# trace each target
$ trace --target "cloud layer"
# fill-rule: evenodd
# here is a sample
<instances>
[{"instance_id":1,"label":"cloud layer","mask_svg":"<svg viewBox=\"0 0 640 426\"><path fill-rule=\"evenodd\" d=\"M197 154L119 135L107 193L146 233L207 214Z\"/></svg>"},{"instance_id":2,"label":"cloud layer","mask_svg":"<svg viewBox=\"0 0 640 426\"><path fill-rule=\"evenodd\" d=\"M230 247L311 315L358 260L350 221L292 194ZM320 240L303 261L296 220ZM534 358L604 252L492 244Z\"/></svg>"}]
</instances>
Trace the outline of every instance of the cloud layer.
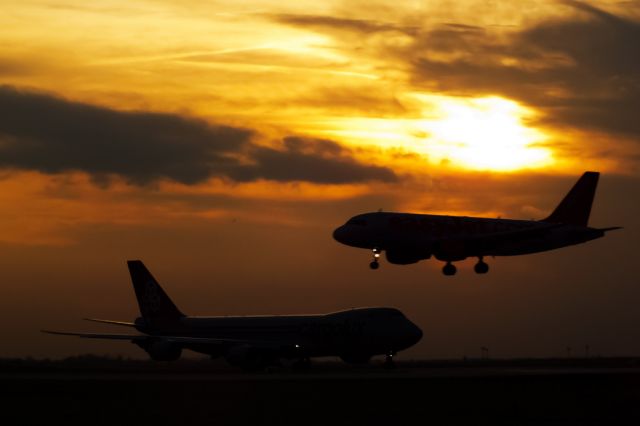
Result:
<instances>
[{"instance_id":1,"label":"cloud layer","mask_svg":"<svg viewBox=\"0 0 640 426\"><path fill-rule=\"evenodd\" d=\"M350 151L333 141L290 137L284 139L281 150L259 145L253 142L255 132L249 129L212 124L194 118L165 113L120 111L61 99L43 94L22 91L6 86L0 88L0 167L33 170L48 173L57 173L76 170L86 172L97 178L113 175L118 175L133 183L144 184L160 179L168 179L187 184L199 183L212 177L222 177L241 182L261 179L280 181L305 181L317 183L348 183L372 180L392 181L397 177L390 169L358 163L350 155Z\"/></svg>"},{"instance_id":2,"label":"cloud layer","mask_svg":"<svg viewBox=\"0 0 640 426\"><path fill-rule=\"evenodd\" d=\"M354 42L360 54L367 54L381 62L381 66L404 70L410 85L416 90L468 96L502 95L534 107L541 111L547 124L593 130L636 138L640 137L640 120L636 119L640 106L640 30L640 22L602 10L584 3L564 2L571 13L562 17L549 17L527 27L517 29L475 26L458 23L422 27L369 20L360 20L308 15L278 15L273 17L276 21L332 35L338 42L345 40L345 50L354 50Z\"/></svg>"}]
</instances>

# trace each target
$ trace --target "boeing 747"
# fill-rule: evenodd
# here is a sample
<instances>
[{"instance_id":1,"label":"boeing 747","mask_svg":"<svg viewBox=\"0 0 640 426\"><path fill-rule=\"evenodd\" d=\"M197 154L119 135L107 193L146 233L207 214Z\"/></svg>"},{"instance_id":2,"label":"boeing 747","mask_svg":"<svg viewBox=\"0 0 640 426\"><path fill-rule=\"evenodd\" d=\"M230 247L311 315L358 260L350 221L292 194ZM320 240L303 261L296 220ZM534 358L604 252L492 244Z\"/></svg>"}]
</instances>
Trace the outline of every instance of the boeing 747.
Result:
<instances>
[{"instance_id":1,"label":"boeing 747","mask_svg":"<svg viewBox=\"0 0 640 426\"><path fill-rule=\"evenodd\" d=\"M457 269L453 262L472 257L479 258L474 268L476 274L488 273L489 267L484 258L488 256L509 256L536 253L582 243L603 237L607 231L615 230L620 227L594 228L587 226L599 176L599 172L585 172L548 218L539 221L483 218L474 217L382 212L367 213L355 216L334 231L333 238L344 245L372 250L373 258L370 264L371 269L378 269L380 253L384 251L388 262L401 265L412 264L432 257L445 262L443 273L448 276L455 275Z\"/></svg>"},{"instance_id":2,"label":"boeing 747","mask_svg":"<svg viewBox=\"0 0 640 426\"><path fill-rule=\"evenodd\" d=\"M93 319L89 321L133 328L139 333L133 334L79 333L42 330L46 333L96 339L107 339L129 341L146 351L153 360L170 361L179 359L184 348L214 357L224 357L229 363L247 370L258 370L285 360L291 360L298 366L307 366L311 357L337 356L347 363L366 363L373 355L386 355L386 365L392 365L392 358L398 351L411 347L421 339L422 331L395 308L379 307L353 309L321 315L243 316L194 317L183 314L170 299L141 261L128 261L128 267L141 314L134 322Z\"/></svg>"}]
</instances>

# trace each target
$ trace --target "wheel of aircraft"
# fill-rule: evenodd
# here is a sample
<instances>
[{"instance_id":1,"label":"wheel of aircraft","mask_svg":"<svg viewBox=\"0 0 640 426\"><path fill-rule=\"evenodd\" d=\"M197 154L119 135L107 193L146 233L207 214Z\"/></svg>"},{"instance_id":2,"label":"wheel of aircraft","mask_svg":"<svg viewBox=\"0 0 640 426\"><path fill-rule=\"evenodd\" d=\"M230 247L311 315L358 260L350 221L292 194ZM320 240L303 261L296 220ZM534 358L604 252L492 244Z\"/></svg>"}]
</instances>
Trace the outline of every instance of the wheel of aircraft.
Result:
<instances>
[{"instance_id":1,"label":"wheel of aircraft","mask_svg":"<svg viewBox=\"0 0 640 426\"><path fill-rule=\"evenodd\" d=\"M378 260L380 257L381 250L376 247L372 249L373 255L373 260L369 265L371 269L375 270L379 268L379 262Z\"/></svg>"},{"instance_id":2,"label":"wheel of aircraft","mask_svg":"<svg viewBox=\"0 0 640 426\"><path fill-rule=\"evenodd\" d=\"M310 358L306 357L305 357L298 360L292 364L292 368L295 370L309 370L311 367L311 363Z\"/></svg>"},{"instance_id":3,"label":"wheel of aircraft","mask_svg":"<svg viewBox=\"0 0 640 426\"><path fill-rule=\"evenodd\" d=\"M478 274L486 274L489 270L489 265L482 260L482 258L480 258L478 262L479 263L476 263L474 267L474 271Z\"/></svg>"},{"instance_id":4,"label":"wheel of aircraft","mask_svg":"<svg viewBox=\"0 0 640 426\"><path fill-rule=\"evenodd\" d=\"M452 262L447 262L443 268L442 271L444 275L448 276L452 276L456 274L457 270L456 266L451 263Z\"/></svg>"},{"instance_id":5,"label":"wheel of aircraft","mask_svg":"<svg viewBox=\"0 0 640 426\"><path fill-rule=\"evenodd\" d=\"M394 354L392 353L387 353L385 359L385 363L384 361L383 367L387 369L392 369L396 367L396 365L393 359Z\"/></svg>"}]
</instances>

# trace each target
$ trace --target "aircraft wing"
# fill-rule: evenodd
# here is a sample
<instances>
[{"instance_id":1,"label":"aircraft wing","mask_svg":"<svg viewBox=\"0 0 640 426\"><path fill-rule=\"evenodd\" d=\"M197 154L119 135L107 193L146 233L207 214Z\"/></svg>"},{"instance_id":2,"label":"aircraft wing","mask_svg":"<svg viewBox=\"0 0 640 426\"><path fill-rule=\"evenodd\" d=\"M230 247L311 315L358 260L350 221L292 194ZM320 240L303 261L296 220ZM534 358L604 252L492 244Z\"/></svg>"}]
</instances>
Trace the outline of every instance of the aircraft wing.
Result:
<instances>
[{"instance_id":1,"label":"aircraft wing","mask_svg":"<svg viewBox=\"0 0 640 426\"><path fill-rule=\"evenodd\" d=\"M264 345L270 345L274 342L252 340L202 337L178 336L131 334L115 334L95 333L73 332L67 332L48 330L40 330L44 333L57 335L74 336L83 338L102 339L138 341L150 339L161 339L165 341L174 343L191 344L241 344Z\"/></svg>"},{"instance_id":2,"label":"aircraft wing","mask_svg":"<svg viewBox=\"0 0 640 426\"><path fill-rule=\"evenodd\" d=\"M545 235L549 231L564 226L563 224L550 223L519 230L499 232L487 234L477 237L471 239L471 241L477 240L478 241L497 241L495 242L509 241L514 238L521 239L521 238L536 237Z\"/></svg>"},{"instance_id":3,"label":"aircraft wing","mask_svg":"<svg viewBox=\"0 0 640 426\"><path fill-rule=\"evenodd\" d=\"M191 344L262 344L270 342L265 342L253 340L239 339L216 338L202 337L171 336L151 336L154 337L161 338L170 342L178 343Z\"/></svg>"},{"instance_id":4,"label":"aircraft wing","mask_svg":"<svg viewBox=\"0 0 640 426\"><path fill-rule=\"evenodd\" d=\"M478 252L480 255L489 250L499 248L502 244L506 244L524 239L542 237L552 230L564 226L563 224L549 223L520 230L499 232L481 235L481 236L460 239L460 242L472 252ZM454 245L458 239L454 238L449 240Z\"/></svg>"},{"instance_id":5,"label":"aircraft wing","mask_svg":"<svg viewBox=\"0 0 640 426\"><path fill-rule=\"evenodd\" d=\"M147 338L149 336L138 334L116 334L94 333L71 332L67 332L48 330L40 330L44 333L58 335L73 336L85 338L103 339L124 340L128 340L133 341Z\"/></svg>"}]
</instances>

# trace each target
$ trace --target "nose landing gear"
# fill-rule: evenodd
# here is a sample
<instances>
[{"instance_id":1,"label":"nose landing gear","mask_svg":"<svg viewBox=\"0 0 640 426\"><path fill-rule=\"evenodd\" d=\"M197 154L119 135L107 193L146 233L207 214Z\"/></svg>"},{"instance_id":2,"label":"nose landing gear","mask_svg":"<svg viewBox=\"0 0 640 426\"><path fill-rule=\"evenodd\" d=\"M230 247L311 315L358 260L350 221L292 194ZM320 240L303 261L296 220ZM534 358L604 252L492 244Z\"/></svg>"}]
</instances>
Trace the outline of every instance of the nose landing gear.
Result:
<instances>
[{"instance_id":1,"label":"nose landing gear","mask_svg":"<svg viewBox=\"0 0 640 426\"><path fill-rule=\"evenodd\" d=\"M379 268L379 261L381 250L377 248L372 248L373 254L373 259L371 263L369 265L370 269L375 270Z\"/></svg>"},{"instance_id":2,"label":"nose landing gear","mask_svg":"<svg viewBox=\"0 0 640 426\"><path fill-rule=\"evenodd\" d=\"M386 369L392 369L396 368L396 365L393 359L393 358L395 354L394 352L388 352L385 357L385 360L383 366Z\"/></svg>"}]
</instances>

